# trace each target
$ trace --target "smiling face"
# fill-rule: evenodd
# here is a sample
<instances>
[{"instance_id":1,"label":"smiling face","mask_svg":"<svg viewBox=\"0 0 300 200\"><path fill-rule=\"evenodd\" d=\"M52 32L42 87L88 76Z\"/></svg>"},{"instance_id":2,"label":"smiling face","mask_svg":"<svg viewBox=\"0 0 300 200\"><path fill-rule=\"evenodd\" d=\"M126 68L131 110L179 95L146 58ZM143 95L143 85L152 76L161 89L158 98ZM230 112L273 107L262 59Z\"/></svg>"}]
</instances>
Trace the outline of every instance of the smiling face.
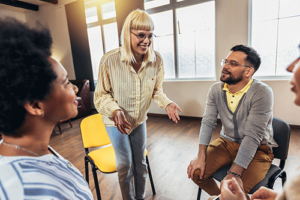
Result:
<instances>
[{"instance_id":1,"label":"smiling face","mask_svg":"<svg viewBox=\"0 0 300 200\"><path fill-rule=\"evenodd\" d=\"M43 116L51 121L57 122L61 120L69 119L77 116L78 112L77 108L78 104L76 100L76 94L78 90L76 86L69 82L67 73L61 64L52 58L49 58L53 70L57 76L57 78L52 84L51 92L46 100L43 102L45 106L44 110L45 116Z\"/></svg>"},{"instance_id":2,"label":"smiling face","mask_svg":"<svg viewBox=\"0 0 300 200\"><path fill-rule=\"evenodd\" d=\"M222 73L220 79L223 82L229 84L229 85L238 83L243 80L246 67L242 65L247 65L245 62L245 60L247 56L244 52L238 51L231 51L227 57L226 59L229 61L234 61L240 64L243 64L238 66L232 66L228 64L226 64L223 66Z\"/></svg>"},{"instance_id":3,"label":"smiling face","mask_svg":"<svg viewBox=\"0 0 300 200\"><path fill-rule=\"evenodd\" d=\"M295 94L294 103L299 106L300 106L300 66L300 57L293 62L293 63L288 66L287 71L292 72L293 74L293 76L290 82L291 86L292 84L291 91L293 91Z\"/></svg>"},{"instance_id":4,"label":"smiling face","mask_svg":"<svg viewBox=\"0 0 300 200\"><path fill-rule=\"evenodd\" d=\"M147 52L152 41L148 38L152 36L153 32L154 31L138 30L132 29L131 32L130 36L131 46L132 51L134 56L137 61L140 61L142 58ZM138 38L142 36L146 36L146 38L142 41Z\"/></svg>"}]
</instances>

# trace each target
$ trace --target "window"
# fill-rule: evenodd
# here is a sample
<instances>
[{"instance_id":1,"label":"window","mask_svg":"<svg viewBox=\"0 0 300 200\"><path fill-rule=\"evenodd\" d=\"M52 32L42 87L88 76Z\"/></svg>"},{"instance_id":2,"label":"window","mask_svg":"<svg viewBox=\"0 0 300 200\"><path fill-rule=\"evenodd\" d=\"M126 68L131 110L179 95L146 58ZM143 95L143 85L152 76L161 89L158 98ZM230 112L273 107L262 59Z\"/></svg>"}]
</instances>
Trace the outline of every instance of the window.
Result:
<instances>
[{"instance_id":1,"label":"window","mask_svg":"<svg viewBox=\"0 0 300 200\"><path fill-rule=\"evenodd\" d=\"M91 57L93 72L94 84L96 84L98 79L98 74L100 61L103 55L107 52L114 49L119 47L118 40L118 34L116 20L116 15L115 8L113 0L101 0L96 1L86 2L85 5L86 19L88 34Z\"/></svg>"},{"instance_id":2,"label":"window","mask_svg":"<svg viewBox=\"0 0 300 200\"><path fill-rule=\"evenodd\" d=\"M276 77L278 78L283 77L290 76L288 72L286 72L286 67L291 63L289 62L299 56L296 49L298 49L299 39L298 34L300 30L299 24L300 24L300 0L252 0L251 3L252 8L250 12L251 16L250 30L251 30L249 43L256 49L261 56L262 62L260 69L256 72L255 76Z\"/></svg>"},{"instance_id":3,"label":"window","mask_svg":"<svg viewBox=\"0 0 300 200\"><path fill-rule=\"evenodd\" d=\"M154 34L157 36L154 40L154 49L158 51L163 57L165 70L165 79L181 80L190 79L215 79L215 2L211 0L144 0L145 4L145 8L152 18L155 26Z\"/></svg>"}]
</instances>

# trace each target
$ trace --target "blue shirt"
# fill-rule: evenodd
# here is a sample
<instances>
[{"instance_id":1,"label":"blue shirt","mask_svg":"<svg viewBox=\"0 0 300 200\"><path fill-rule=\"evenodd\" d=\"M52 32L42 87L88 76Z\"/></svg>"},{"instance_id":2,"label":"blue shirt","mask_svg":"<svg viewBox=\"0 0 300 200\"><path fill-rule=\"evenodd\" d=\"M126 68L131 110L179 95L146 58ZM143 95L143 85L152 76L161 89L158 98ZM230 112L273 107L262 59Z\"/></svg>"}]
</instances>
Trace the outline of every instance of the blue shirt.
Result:
<instances>
[{"instance_id":1,"label":"blue shirt","mask_svg":"<svg viewBox=\"0 0 300 200\"><path fill-rule=\"evenodd\" d=\"M40 157L20 156L0 156L0 200L12 199L14 200L23 199L83 199L92 200L93 196L87 183L77 168L73 166L70 162L62 157L50 147L48 148L56 155L48 154Z\"/></svg>"}]
</instances>

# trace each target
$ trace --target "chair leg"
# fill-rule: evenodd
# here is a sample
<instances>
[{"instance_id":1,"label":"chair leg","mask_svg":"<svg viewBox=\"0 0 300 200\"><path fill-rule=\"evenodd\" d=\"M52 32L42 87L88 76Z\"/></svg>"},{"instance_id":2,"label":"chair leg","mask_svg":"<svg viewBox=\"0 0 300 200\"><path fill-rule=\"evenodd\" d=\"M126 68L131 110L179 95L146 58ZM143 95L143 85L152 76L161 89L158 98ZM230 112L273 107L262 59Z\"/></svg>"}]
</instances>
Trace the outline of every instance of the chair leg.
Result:
<instances>
[{"instance_id":1,"label":"chair leg","mask_svg":"<svg viewBox=\"0 0 300 200\"><path fill-rule=\"evenodd\" d=\"M96 191L97 197L98 200L101 200L100 189L100 187L98 181L96 169L94 165L92 163L91 166L92 164L92 169L94 180L95 187Z\"/></svg>"},{"instance_id":2,"label":"chair leg","mask_svg":"<svg viewBox=\"0 0 300 200\"><path fill-rule=\"evenodd\" d=\"M57 124L60 132L62 135L62 131L60 123Z\"/></svg>"},{"instance_id":3,"label":"chair leg","mask_svg":"<svg viewBox=\"0 0 300 200\"><path fill-rule=\"evenodd\" d=\"M286 172L285 171L281 174L282 182L282 187L283 187L286 181L287 177L286 176Z\"/></svg>"},{"instance_id":4,"label":"chair leg","mask_svg":"<svg viewBox=\"0 0 300 200\"><path fill-rule=\"evenodd\" d=\"M85 164L85 174L87 183L89 184L89 175L88 162L89 162L85 156L84 160Z\"/></svg>"},{"instance_id":5,"label":"chair leg","mask_svg":"<svg viewBox=\"0 0 300 200\"><path fill-rule=\"evenodd\" d=\"M200 200L202 189L199 187L198 189L197 200Z\"/></svg>"},{"instance_id":6,"label":"chair leg","mask_svg":"<svg viewBox=\"0 0 300 200\"><path fill-rule=\"evenodd\" d=\"M71 129L73 127L71 121L71 119L68 120L68 121L70 125Z\"/></svg>"},{"instance_id":7,"label":"chair leg","mask_svg":"<svg viewBox=\"0 0 300 200\"><path fill-rule=\"evenodd\" d=\"M153 181L152 177L152 173L151 172L149 163L148 158L148 156L146 156L146 162L147 164L149 177L150 181L153 194L154 195L156 195L156 193Z\"/></svg>"}]
</instances>

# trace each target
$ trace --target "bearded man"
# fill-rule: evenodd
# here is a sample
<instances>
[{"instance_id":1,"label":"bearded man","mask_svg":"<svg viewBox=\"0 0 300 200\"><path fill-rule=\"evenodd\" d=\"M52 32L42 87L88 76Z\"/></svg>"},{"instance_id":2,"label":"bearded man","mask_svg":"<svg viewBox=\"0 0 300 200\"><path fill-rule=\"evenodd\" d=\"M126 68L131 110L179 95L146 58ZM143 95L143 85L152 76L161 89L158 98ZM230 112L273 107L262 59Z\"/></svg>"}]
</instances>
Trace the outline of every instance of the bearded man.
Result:
<instances>
[{"instance_id":1,"label":"bearded man","mask_svg":"<svg viewBox=\"0 0 300 200\"><path fill-rule=\"evenodd\" d=\"M271 148L278 146L273 138L272 120L273 116L273 93L271 88L258 80L252 78L253 74L257 71L260 65L261 61L259 54L252 48L244 45L237 45L232 48L226 59L222 60L221 64L223 68L220 80L222 81L212 85L209 91L204 114L202 119L199 137L199 148L198 155L190 163L187 169L188 177L192 179L196 184L210 195L220 195L220 189L212 177L218 170L226 166L231 165L224 180L235 177L237 181L246 194L258 183L263 180L271 165L274 156ZM222 129L218 139L209 144L214 129L216 125L218 113L222 124Z\"/></svg>"}]
</instances>

